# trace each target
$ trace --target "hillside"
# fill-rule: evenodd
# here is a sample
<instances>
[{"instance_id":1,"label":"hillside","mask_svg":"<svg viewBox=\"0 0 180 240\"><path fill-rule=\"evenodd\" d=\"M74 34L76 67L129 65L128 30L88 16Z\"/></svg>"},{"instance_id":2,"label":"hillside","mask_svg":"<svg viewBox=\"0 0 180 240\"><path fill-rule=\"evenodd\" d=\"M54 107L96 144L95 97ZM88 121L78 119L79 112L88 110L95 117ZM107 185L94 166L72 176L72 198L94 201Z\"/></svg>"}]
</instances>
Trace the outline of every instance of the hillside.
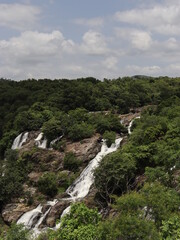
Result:
<instances>
[{"instance_id":1,"label":"hillside","mask_svg":"<svg viewBox=\"0 0 180 240\"><path fill-rule=\"evenodd\" d=\"M87 239L98 240L155 239L179 239L180 219L179 211L180 201L179 189L180 157L180 79L164 77L154 78L136 76L101 81L91 78L72 80L30 80L17 82L1 79L0 84L0 179L0 235L2 239L13 239L13 232L16 232L17 239L28 239L29 229L34 229L37 233L46 227L57 229L40 234L38 239L82 240ZM56 222L61 217L64 210L69 213L62 220L60 229ZM17 222L26 224L27 230L23 229Z\"/></svg>"}]
</instances>

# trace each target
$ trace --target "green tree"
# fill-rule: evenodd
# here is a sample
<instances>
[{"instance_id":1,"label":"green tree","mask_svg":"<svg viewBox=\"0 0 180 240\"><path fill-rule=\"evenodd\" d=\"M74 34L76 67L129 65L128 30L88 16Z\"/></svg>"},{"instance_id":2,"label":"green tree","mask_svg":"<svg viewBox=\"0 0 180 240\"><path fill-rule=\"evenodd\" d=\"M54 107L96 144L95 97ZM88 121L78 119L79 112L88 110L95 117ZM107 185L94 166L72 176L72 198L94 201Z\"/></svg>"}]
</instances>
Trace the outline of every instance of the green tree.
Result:
<instances>
[{"instance_id":1,"label":"green tree","mask_svg":"<svg viewBox=\"0 0 180 240\"><path fill-rule=\"evenodd\" d=\"M62 240L82 240L86 239L93 240L100 239L96 237L99 235L98 230L98 224L101 218L96 209L90 209L86 207L83 203L76 203L71 206L71 209L69 214L65 215L61 221L61 227L56 231L58 232L52 232L50 236L50 240L55 240L53 239Z\"/></svg>"},{"instance_id":2,"label":"green tree","mask_svg":"<svg viewBox=\"0 0 180 240\"><path fill-rule=\"evenodd\" d=\"M64 169L68 169L68 170L76 172L79 168L79 167L81 164L83 162L78 159L77 158L73 152L70 152L66 153L66 154L64 158Z\"/></svg>"},{"instance_id":3,"label":"green tree","mask_svg":"<svg viewBox=\"0 0 180 240\"><path fill-rule=\"evenodd\" d=\"M8 230L4 237L0 238L2 240L29 240L30 238L30 234L29 230L25 229L23 225L19 224L17 225L14 223L13 223Z\"/></svg>"},{"instance_id":4,"label":"green tree","mask_svg":"<svg viewBox=\"0 0 180 240\"><path fill-rule=\"evenodd\" d=\"M43 174L43 176L41 176L38 182L38 187L39 191L46 195L50 196L51 197L55 196L58 190L57 183L57 179L55 173L48 172L48 173Z\"/></svg>"},{"instance_id":5,"label":"green tree","mask_svg":"<svg viewBox=\"0 0 180 240\"><path fill-rule=\"evenodd\" d=\"M69 126L68 131L68 137L73 141L77 141L82 140L82 139L91 137L94 133L94 127L91 125L87 123L83 122L82 123L74 124L71 126Z\"/></svg>"},{"instance_id":6,"label":"green tree","mask_svg":"<svg viewBox=\"0 0 180 240\"><path fill-rule=\"evenodd\" d=\"M136 164L131 154L125 153L124 154L121 150L106 156L95 171L94 173L95 177L95 185L102 197L106 199L107 200L109 200L110 195L116 192L123 193L127 191L130 187L130 185L135 175L136 168Z\"/></svg>"},{"instance_id":7,"label":"green tree","mask_svg":"<svg viewBox=\"0 0 180 240\"><path fill-rule=\"evenodd\" d=\"M61 122L55 118L51 118L51 119L43 124L42 130L45 136L48 140L49 142L62 135L63 133L61 125Z\"/></svg>"},{"instance_id":8,"label":"green tree","mask_svg":"<svg viewBox=\"0 0 180 240\"><path fill-rule=\"evenodd\" d=\"M116 133L112 131L105 131L105 134L104 132L103 137L106 141L107 146L110 147L112 143L116 142L115 141L116 135Z\"/></svg>"},{"instance_id":9,"label":"green tree","mask_svg":"<svg viewBox=\"0 0 180 240\"><path fill-rule=\"evenodd\" d=\"M180 217L177 215L175 215L171 217L166 221L162 221L161 232L161 234L162 240L175 240L180 239Z\"/></svg>"}]
</instances>

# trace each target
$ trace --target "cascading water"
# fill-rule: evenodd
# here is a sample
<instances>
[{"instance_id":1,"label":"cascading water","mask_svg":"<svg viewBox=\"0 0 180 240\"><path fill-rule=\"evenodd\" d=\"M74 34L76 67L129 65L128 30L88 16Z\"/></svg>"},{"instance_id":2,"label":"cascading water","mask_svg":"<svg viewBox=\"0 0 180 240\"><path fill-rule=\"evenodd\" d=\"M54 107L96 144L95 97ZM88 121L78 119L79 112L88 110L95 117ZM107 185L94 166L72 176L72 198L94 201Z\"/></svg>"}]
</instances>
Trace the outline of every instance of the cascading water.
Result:
<instances>
[{"instance_id":1,"label":"cascading water","mask_svg":"<svg viewBox=\"0 0 180 240\"><path fill-rule=\"evenodd\" d=\"M104 139L103 141L101 151L97 154L95 158L91 160L87 167L83 170L78 179L76 179L74 183L68 188L66 192L70 195L70 198L64 199L65 200L73 201L77 201L85 197L89 192L90 188L92 185L94 181L93 171L99 166L99 164L104 157L108 154L114 152L118 149L123 138L119 137L121 138L116 139L114 144L113 144L108 148ZM43 214L42 211L42 205L38 205L37 208L26 213L21 216L17 223L23 223L27 228L31 228L35 233L35 234L39 234L40 232L38 228L43 221L44 220L51 209L57 202L57 200L55 200L51 202L50 206L47 211ZM43 133L40 133L36 139L34 140L38 143L38 147L42 147L45 148L46 144L41 142L43 138ZM69 213L70 209L69 205L63 212L61 216L61 218L65 215ZM134 118L130 123L128 127L128 133L131 134L131 128ZM54 229L58 229L60 225L58 223ZM136 117L139 118L141 117Z\"/></svg>"},{"instance_id":2,"label":"cascading water","mask_svg":"<svg viewBox=\"0 0 180 240\"><path fill-rule=\"evenodd\" d=\"M19 134L16 138L15 138L13 143L11 149L15 150L16 149L20 149L25 142L26 142L28 138L28 134L30 133L26 132L24 133Z\"/></svg>"},{"instance_id":3,"label":"cascading water","mask_svg":"<svg viewBox=\"0 0 180 240\"><path fill-rule=\"evenodd\" d=\"M47 144L47 140L48 139L44 138L44 134L41 132L37 137L35 140L35 143L37 147L44 149L46 149Z\"/></svg>"},{"instance_id":4,"label":"cascading water","mask_svg":"<svg viewBox=\"0 0 180 240\"><path fill-rule=\"evenodd\" d=\"M32 210L27 212L20 217L20 218L17 222L17 224L24 224L25 227L29 229L35 226L35 221L39 218L42 213L42 206L40 203L36 208Z\"/></svg>"},{"instance_id":5,"label":"cascading water","mask_svg":"<svg viewBox=\"0 0 180 240\"><path fill-rule=\"evenodd\" d=\"M67 192L71 197L67 199L73 201L84 198L89 192L90 188L92 185L94 181L93 170L98 167L99 164L102 159L108 154L113 152L117 150L117 149L120 145L122 138L117 138L119 139L116 139L115 143L111 145L112 146L108 148L104 139L102 145L101 150L96 156L88 165L83 171L79 177L67 190ZM18 224L23 223L25 227L26 227L33 230L35 234L39 234L41 232L37 229L43 221L44 220L51 209L51 207L55 205L57 202L57 200L54 200L51 205L50 202L46 203L51 206L50 207L43 215L42 210L42 206L41 204L37 206L38 207L24 214L23 214L17 222ZM61 216L61 218L65 215L70 211L70 206L68 206L63 212ZM56 229L60 226L59 224L54 228Z\"/></svg>"},{"instance_id":6,"label":"cascading water","mask_svg":"<svg viewBox=\"0 0 180 240\"><path fill-rule=\"evenodd\" d=\"M58 202L57 199L52 200L54 201L48 201L46 205L49 206L45 213L42 212L43 206L40 204L34 209L25 213L21 216L17 222L17 224L24 224L25 227L29 229L33 229L34 234L39 234L40 232L38 228L46 217L47 215L50 211L53 206Z\"/></svg>"},{"instance_id":7,"label":"cascading water","mask_svg":"<svg viewBox=\"0 0 180 240\"><path fill-rule=\"evenodd\" d=\"M61 135L61 136L55 139L50 142L50 147L54 146L52 145L54 144L61 140L62 139L64 135Z\"/></svg>"},{"instance_id":8,"label":"cascading water","mask_svg":"<svg viewBox=\"0 0 180 240\"><path fill-rule=\"evenodd\" d=\"M131 128L133 123L135 119L139 119L140 117L141 116L136 116L138 117L133 118L129 124L128 127L128 134L130 135L132 133Z\"/></svg>"},{"instance_id":9,"label":"cascading water","mask_svg":"<svg viewBox=\"0 0 180 240\"><path fill-rule=\"evenodd\" d=\"M97 168L101 160L108 154L113 152L117 150L117 149L120 145L120 143L122 140L122 138L117 138L114 144L112 144L110 148L108 148L105 141L104 140L101 149L101 150L96 156L88 165L83 171L78 179L67 189L66 193L67 193L72 197L70 198L75 199L84 198L89 192L89 190L94 181L93 170Z\"/></svg>"}]
</instances>

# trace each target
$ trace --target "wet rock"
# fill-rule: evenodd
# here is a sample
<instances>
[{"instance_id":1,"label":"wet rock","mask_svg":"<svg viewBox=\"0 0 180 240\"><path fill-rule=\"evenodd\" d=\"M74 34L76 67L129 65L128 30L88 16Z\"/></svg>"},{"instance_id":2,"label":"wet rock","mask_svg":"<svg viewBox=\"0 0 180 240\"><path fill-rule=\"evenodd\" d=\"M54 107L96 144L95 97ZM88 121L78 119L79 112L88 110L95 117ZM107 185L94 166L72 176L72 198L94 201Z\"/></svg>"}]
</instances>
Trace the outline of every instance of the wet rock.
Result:
<instances>
[{"instance_id":1,"label":"wet rock","mask_svg":"<svg viewBox=\"0 0 180 240\"><path fill-rule=\"evenodd\" d=\"M34 207L30 207L22 203L13 203L11 204L7 204L2 211L2 217L5 223L6 222L7 224L11 224L12 222L16 222L20 217L22 215L26 212L32 210L33 208Z\"/></svg>"},{"instance_id":2,"label":"wet rock","mask_svg":"<svg viewBox=\"0 0 180 240\"><path fill-rule=\"evenodd\" d=\"M62 200L60 201L55 205L52 207L45 221L45 225L47 225L47 226L52 228L53 227L56 225L56 220L59 219L60 219L60 217L65 208L68 207L69 203L70 205L70 202L66 200Z\"/></svg>"}]
</instances>

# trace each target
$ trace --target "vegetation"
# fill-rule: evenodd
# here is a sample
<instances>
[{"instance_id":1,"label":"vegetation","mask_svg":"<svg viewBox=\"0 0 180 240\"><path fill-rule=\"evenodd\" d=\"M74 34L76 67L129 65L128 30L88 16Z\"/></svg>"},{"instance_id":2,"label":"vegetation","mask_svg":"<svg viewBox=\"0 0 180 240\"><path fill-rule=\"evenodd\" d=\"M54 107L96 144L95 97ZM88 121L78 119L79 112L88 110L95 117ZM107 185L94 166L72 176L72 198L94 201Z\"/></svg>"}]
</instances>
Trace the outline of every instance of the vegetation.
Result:
<instances>
[{"instance_id":1,"label":"vegetation","mask_svg":"<svg viewBox=\"0 0 180 240\"><path fill-rule=\"evenodd\" d=\"M81 164L82 163L81 160L77 159L73 152L70 152L66 153L66 154L64 158L64 169L65 169L76 172L79 168L79 167Z\"/></svg>"},{"instance_id":2,"label":"vegetation","mask_svg":"<svg viewBox=\"0 0 180 240\"><path fill-rule=\"evenodd\" d=\"M93 78L70 80L56 80L52 81L47 79L16 82L0 79L0 160L0 209L14 198L19 198L23 194L23 183L27 181L27 175L34 166L42 165L37 148L20 154L20 151L9 150L15 137L22 131L42 130L49 143L56 138L61 139L53 145L54 150L64 152L67 141L80 141L97 133L107 140L108 147L114 142L116 134L127 134L127 130L120 122L118 115L133 111L137 107L149 105L141 114L141 118L134 121L132 128L132 133L125 144L117 151L106 156L95 171L95 185L97 192L94 200L99 210L106 207L107 213L104 220L96 209L90 209L79 203L72 205L70 213L63 218L60 230L44 233L38 239L80 240L84 239L95 240L115 240L119 239L126 240L167 240L180 238L180 158L180 79L164 77L154 78L126 77L112 80L106 79L102 82ZM33 186L37 187L44 197L53 197L63 189L63 191L74 181L82 162L71 152L65 154L62 168L56 170L56 174L40 167L43 174ZM13 225L6 232L0 239L6 240L27 239L29 233L20 225ZM51 154L47 150L48 161L51 161Z\"/></svg>"},{"instance_id":3,"label":"vegetation","mask_svg":"<svg viewBox=\"0 0 180 240\"><path fill-rule=\"evenodd\" d=\"M30 234L28 230L23 228L25 227L24 226L20 224L19 225L13 224L11 226L5 235L6 236L0 235L0 240L29 240L30 238Z\"/></svg>"},{"instance_id":4,"label":"vegetation","mask_svg":"<svg viewBox=\"0 0 180 240\"><path fill-rule=\"evenodd\" d=\"M89 209L83 204L77 203L71 206L70 214L65 215L61 223L61 227L58 231L54 232L52 232L49 236L49 240L55 240L53 239L62 240L60 239L67 240L76 240L93 239L97 239L98 235L99 235L98 228L98 224L100 220L100 215L99 215L97 210L95 209Z\"/></svg>"},{"instance_id":5,"label":"vegetation","mask_svg":"<svg viewBox=\"0 0 180 240\"><path fill-rule=\"evenodd\" d=\"M104 132L103 137L106 141L107 146L110 147L112 143L116 142L115 141L116 135L116 133L112 131L105 131L105 134Z\"/></svg>"},{"instance_id":6,"label":"vegetation","mask_svg":"<svg viewBox=\"0 0 180 240\"><path fill-rule=\"evenodd\" d=\"M42 176L40 178L38 182L38 187L39 191L46 195L50 196L51 197L55 196L58 190L57 187L57 182L56 184L57 180L56 175L53 173L47 172L49 173L46 173Z\"/></svg>"}]
</instances>

